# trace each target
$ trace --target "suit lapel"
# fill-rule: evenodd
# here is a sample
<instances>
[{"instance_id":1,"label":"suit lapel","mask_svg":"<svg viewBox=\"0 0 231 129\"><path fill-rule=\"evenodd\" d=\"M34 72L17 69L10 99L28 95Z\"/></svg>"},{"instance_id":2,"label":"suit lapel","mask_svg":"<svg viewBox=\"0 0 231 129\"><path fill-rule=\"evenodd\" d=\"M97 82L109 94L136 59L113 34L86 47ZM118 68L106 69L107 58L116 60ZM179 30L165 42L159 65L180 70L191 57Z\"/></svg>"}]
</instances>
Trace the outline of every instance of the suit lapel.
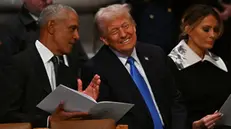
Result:
<instances>
[{"instance_id":1,"label":"suit lapel","mask_svg":"<svg viewBox=\"0 0 231 129\"><path fill-rule=\"evenodd\" d=\"M153 91L156 91L156 86L155 88L156 84L156 80L155 79L157 78L153 77L153 76L155 72L155 70L150 68L154 68L153 67L150 62L153 60L151 55L147 53L138 47L137 46L139 46L138 43L136 47L136 49L137 55L139 59L143 69L145 73L147 78L152 90L153 94L156 100L156 93ZM149 110L146 104L145 103L145 101L143 99L146 109L148 110L146 111L150 111ZM152 119L151 116L150 112L148 112L147 112L149 117L151 118L149 119Z\"/></svg>"},{"instance_id":2,"label":"suit lapel","mask_svg":"<svg viewBox=\"0 0 231 129\"><path fill-rule=\"evenodd\" d=\"M152 89L152 91L154 94L155 96L155 92L154 92L156 89L157 88L156 85L156 80L154 79L156 79L155 75L156 77L155 72L156 74L155 69L156 71L154 64L151 62L155 62L153 61L153 57L144 51L142 50L138 47L137 48L137 55L140 61L145 73L148 80ZM155 90L153 90L154 88Z\"/></svg>"},{"instance_id":3,"label":"suit lapel","mask_svg":"<svg viewBox=\"0 0 231 129\"><path fill-rule=\"evenodd\" d=\"M117 83L124 83L122 84L127 86L125 87L120 87L120 85L116 86L116 88L120 88L122 90L127 93L127 98L128 96L130 100L132 100L132 96L131 89L133 89L133 87L134 83L127 70L118 58L107 46L103 46L102 51L98 53L100 54L100 55L98 59L102 61L99 62L102 62L101 65L101 66L105 66L104 68L106 72L106 74L105 75L109 77L106 77L112 80L109 80L109 81ZM106 59L106 63L103 63L105 62L105 61ZM106 66L104 65L106 64Z\"/></svg>"},{"instance_id":4,"label":"suit lapel","mask_svg":"<svg viewBox=\"0 0 231 129\"><path fill-rule=\"evenodd\" d=\"M156 60L154 59L157 59L148 53L143 49L139 47L139 45L138 44L136 48L137 52L137 55L140 61L145 72L147 78L152 89L153 94L158 107L161 113L163 119L165 122L165 113L164 115L165 109L164 110L165 105L163 105L163 100L165 97L163 93L163 87L161 87L161 84L159 76L162 76L157 74L159 73L158 69L160 69L155 65Z\"/></svg>"},{"instance_id":5,"label":"suit lapel","mask_svg":"<svg viewBox=\"0 0 231 129\"><path fill-rule=\"evenodd\" d=\"M121 93L122 94L118 94L124 97L125 95L129 102L134 103L134 102L136 103L135 105L141 109L147 108L146 109L148 110L144 111L142 112L144 112L148 115L147 116L151 118L150 114L143 98L139 91L139 90L131 77L127 70L115 54L106 46L104 46L104 47L100 53L102 53L102 54L99 59L100 60L101 60L100 62L105 62L106 59L107 61L107 63L102 63L101 66L101 67L106 64L108 65L103 68L107 71L107 75L109 79L114 78L108 82L112 82L113 88L116 88L112 91L124 91L119 93ZM101 58L104 57L106 58ZM122 82L122 86L121 84ZM110 77L111 76L113 77Z\"/></svg>"},{"instance_id":6,"label":"suit lapel","mask_svg":"<svg viewBox=\"0 0 231 129\"><path fill-rule=\"evenodd\" d=\"M41 58L34 44L32 45L32 49L29 49L32 51L28 52L32 55L30 56L31 60L30 58L32 65L30 65L35 67L34 69L34 73L35 73L37 78L36 78L39 85L38 86L44 87L42 88L46 91L45 92L49 93L51 92L51 88L47 73L45 67Z\"/></svg>"},{"instance_id":7,"label":"suit lapel","mask_svg":"<svg viewBox=\"0 0 231 129\"><path fill-rule=\"evenodd\" d=\"M75 71L75 65L73 60L71 59L73 59L73 55L69 54L67 55L66 55L68 63L69 66L67 67L70 67L73 71L74 73Z\"/></svg>"}]
</instances>

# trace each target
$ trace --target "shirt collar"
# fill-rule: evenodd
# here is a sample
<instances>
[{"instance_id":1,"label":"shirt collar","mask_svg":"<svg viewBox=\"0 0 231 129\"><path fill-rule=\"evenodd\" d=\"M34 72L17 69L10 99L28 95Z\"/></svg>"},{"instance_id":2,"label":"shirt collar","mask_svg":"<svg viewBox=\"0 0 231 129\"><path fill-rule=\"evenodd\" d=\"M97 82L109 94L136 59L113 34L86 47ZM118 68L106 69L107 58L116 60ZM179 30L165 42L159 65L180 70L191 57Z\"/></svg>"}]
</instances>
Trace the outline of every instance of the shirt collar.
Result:
<instances>
[{"instance_id":1,"label":"shirt collar","mask_svg":"<svg viewBox=\"0 0 231 129\"><path fill-rule=\"evenodd\" d=\"M33 18L28 9L26 9L25 5L23 5L21 11L19 15L20 19L24 25L28 25L31 24L36 23L35 19Z\"/></svg>"},{"instance_id":2,"label":"shirt collar","mask_svg":"<svg viewBox=\"0 0 231 129\"><path fill-rule=\"evenodd\" d=\"M31 13L29 13L32 18L36 21L38 21L38 17Z\"/></svg>"},{"instance_id":3,"label":"shirt collar","mask_svg":"<svg viewBox=\"0 0 231 129\"><path fill-rule=\"evenodd\" d=\"M128 56L122 54L115 50L111 48L110 48L113 52L113 54L114 52L116 56L117 56L124 66L128 63L127 62ZM136 51L136 50L134 47L132 54L131 52L131 56L129 57L133 57L135 61L139 64L140 64Z\"/></svg>"},{"instance_id":4,"label":"shirt collar","mask_svg":"<svg viewBox=\"0 0 231 129\"><path fill-rule=\"evenodd\" d=\"M225 64L221 58L212 53L208 51L206 53L204 57L204 59L202 59L188 46L184 40L181 40L179 44L174 48L172 50L168 56L172 59L177 66L179 70L185 69L186 68L200 61L208 61L213 64L217 67L226 72L228 72L227 68Z\"/></svg>"},{"instance_id":5,"label":"shirt collar","mask_svg":"<svg viewBox=\"0 0 231 129\"><path fill-rule=\"evenodd\" d=\"M38 51L40 55L40 57L41 57L44 64L48 62L49 60L50 62L50 60L54 55L51 51L38 40L37 39L35 44Z\"/></svg>"}]
</instances>

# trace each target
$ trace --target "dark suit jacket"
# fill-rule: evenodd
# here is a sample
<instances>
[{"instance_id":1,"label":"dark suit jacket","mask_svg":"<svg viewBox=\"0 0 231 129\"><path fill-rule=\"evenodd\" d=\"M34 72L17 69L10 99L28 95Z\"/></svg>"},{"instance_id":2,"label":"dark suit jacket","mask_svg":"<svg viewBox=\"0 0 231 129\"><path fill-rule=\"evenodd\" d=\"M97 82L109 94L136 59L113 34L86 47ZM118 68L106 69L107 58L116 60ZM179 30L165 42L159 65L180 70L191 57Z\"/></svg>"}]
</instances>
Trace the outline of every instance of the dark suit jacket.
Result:
<instances>
[{"instance_id":1,"label":"dark suit jacket","mask_svg":"<svg viewBox=\"0 0 231 129\"><path fill-rule=\"evenodd\" d=\"M37 22L33 19L29 13L29 12L23 5L21 9L21 10L16 17L12 17L14 18L8 20L7 23L5 23L4 35L2 35L0 36L0 40L2 43L2 45L0 45L0 61L1 59L0 65L7 65L5 64L8 60L7 59L12 55L14 55L26 49L30 44L34 44L35 42L39 37L39 26ZM81 41L77 41L76 46L78 46L74 48L76 48L77 58L79 58L79 60L85 60L85 62L88 58L80 42Z\"/></svg>"},{"instance_id":2,"label":"dark suit jacket","mask_svg":"<svg viewBox=\"0 0 231 129\"><path fill-rule=\"evenodd\" d=\"M81 73L83 82L87 84L89 83L94 74L99 74L101 78L100 92L99 97L99 101L104 100L116 101L123 102L132 103L136 105L117 123L124 124L128 124L129 129L153 129L153 123L147 107L140 93L127 70L118 58L110 49L108 46L103 46L95 56L89 61L86 64L83 68ZM138 57L142 65L151 86L158 106L162 116L165 125L165 129L185 129L183 124L186 116L185 111L181 104L179 104L180 100L179 92L175 89L173 80L166 64L166 57L162 50L158 47L146 44L137 44L136 49Z\"/></svg>"},{"instance_id":3,"label":"dark suit jacket","mask_svg":"<svg viewBox=\"0 0 231 129\"><path fill-rule=\"evenodd\" d=\"M4 122L31 122L34 127L46 127L47 119L49 114L35 107L42 100L51 92L51 88L49 80L44 65L40 56L34 44L29 46L25 51L21 52L13 57L11 65L7 67L6 76L11 79L11 85L8 86L8 91L3 91L13 96L8 96L7 100L11 102L4 119ZM72 55L67 55L70 67L64 67L65 71L62 71L64 75L69 75L62 78L62 84L74 89L77 89L76 76L77 71L75 72L77 65L75 63L76 58Z\"/></svg>"},{"instance_id":4,"label":"dark suit jacket","mask_svg":"<svg viewBox=\"0 0 231 129\"><path fill-rule=\"evenodd\" d=\"M173 0L148 0L150 1L144 0L127 0L131 5L132 6L131 13L136 23L137 32L137 40L141 42L147 43L159 46L164 50L166 54L170 52L170 51L175 45L177 41L178 35L177 36L178 28L176 22L174 11L172 6Z\"/></svg>"}]
</instances>

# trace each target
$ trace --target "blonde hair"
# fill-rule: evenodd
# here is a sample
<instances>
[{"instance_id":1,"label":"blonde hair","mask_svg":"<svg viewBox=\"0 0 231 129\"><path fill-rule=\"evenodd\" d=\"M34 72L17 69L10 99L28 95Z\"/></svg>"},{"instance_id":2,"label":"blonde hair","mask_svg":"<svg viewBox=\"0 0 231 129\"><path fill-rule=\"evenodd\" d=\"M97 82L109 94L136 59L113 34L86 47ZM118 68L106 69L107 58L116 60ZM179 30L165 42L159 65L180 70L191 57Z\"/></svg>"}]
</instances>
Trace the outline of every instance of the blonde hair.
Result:
<instances>
[{"instance_id":1,"label":"blonde hair","mask_svg":"<svg viewBox=\"0 0 231 129\"><path fill-rule=\"evenodd\" d=\"M135 23L130 13L130 8L128 4L112 4L114 5L110 5L106 7L100 8L98 12L96 13L95 18L95 22L96 32L97 32L101 35L103 35L105 32L106 27L105 22L106 21L110 21L116 19L116 18L121 16L125 16L131 20L131 22L135 24Z\"/></svg>"}]
</instances>

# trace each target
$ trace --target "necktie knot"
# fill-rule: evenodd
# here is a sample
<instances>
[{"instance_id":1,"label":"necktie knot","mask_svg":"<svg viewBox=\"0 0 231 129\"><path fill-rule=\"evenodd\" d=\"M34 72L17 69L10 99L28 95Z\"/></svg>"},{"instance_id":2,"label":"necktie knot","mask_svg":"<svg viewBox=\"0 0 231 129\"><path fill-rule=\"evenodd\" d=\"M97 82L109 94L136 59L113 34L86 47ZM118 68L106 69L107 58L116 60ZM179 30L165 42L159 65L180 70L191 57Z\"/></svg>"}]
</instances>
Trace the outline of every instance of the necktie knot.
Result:
<instances>
[{"instance_id":1,"label":"necktie knot","mask_svg":"<svg viewBox=\"0 0 231 129\"><path fill-rule=\"evenodd\" d=\"M76 86L76 78L72 72L72 71L69 67L68 68L65 64L63 55L59 55L61 56L53 56L50 60L53 64L53 69L52 74L54 71L55 78L55 80L53 80L57 83L54 84L55 87L61 85L59 84L63 84L67 86Z\"/></svg>"},{"instance_id":2,"label":"necktie knot","mask_svg":"<svg viewBox=\"0 0 231 129\"><path fill-rule=\"evenodd\" d=\"M63 56L53 56L51 59L51 60L54 64L55 65L60 65L58 64L63 63Z\"/></svg>"},{"instance_id":3,"label":"necktie knot","mask_svg":"<svg viewBox=\"0 0 231 129\"><path fill-rule=\"evenodd\" d=\"M127 62L128 63L131 65L134 65L134 58L132 57L128 57Z\"/></svg>"},{"instance_id":4,"label":"necktie knot","mask_svg":"<svg viewBox=\"0 0 231 129\"><path fill-rule=\"evenodd\" d=\"M62 63L62 62L59 56L55 56L55 54L51 59L52 62L54 66L54 70L56 82L56 87L59 83L58 80L58 76L60 69L60 63Z\"/></svg>"},{"instance_id":5,"label":"necktie knot","mask_svg":"<svg viewBox=\"0 0 231 129\"><path fill-rule=\"evenodd\" d=\"M59 60L58 56L54 56L51 58L51 62L52 61L54 65L58 65L60 61Z\"/></svg>"}]
</instances>

